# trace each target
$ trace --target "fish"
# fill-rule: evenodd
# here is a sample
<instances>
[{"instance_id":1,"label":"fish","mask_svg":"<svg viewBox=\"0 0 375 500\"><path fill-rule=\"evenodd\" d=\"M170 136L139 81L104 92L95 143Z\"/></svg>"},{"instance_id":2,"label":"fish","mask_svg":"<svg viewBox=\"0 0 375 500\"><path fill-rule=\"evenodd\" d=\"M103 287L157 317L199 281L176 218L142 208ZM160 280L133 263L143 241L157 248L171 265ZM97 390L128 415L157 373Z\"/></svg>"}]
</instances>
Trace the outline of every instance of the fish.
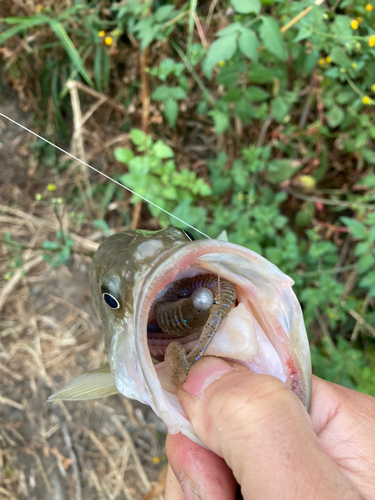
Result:
<instances>
[{"instance_id":1,"label":"fish","mask_svg":"<svg viewBox=\"0 0 375 500\"><path fill-rule=\"evenodd\" d=\"M265 258L250 249L228 242L226 238L196 240L187 232L174 226L158 231L128 230L111 236L102 242L93 258L90 274L90 286L96 312L102 324L108 358L108 365L79 376L49 398L49 401L92 399L118 393L149 405L164 422L171 434L181 432L193 441L202 444L178 399L177 388L187 378L190 367L204 355L216 356L242 364L257 373L272 375L280 379L297 395L309 411L311 397L311 359L308 340L300 305L292 288L294 281ZM168 326L157 312L161 305L180 317L174 316L177 326ZM216 283L214 293L206 293L212 283ZM178 330L186 320L189 326L183 332ZM196 290L205 297L191 297ZM216 324L215 329L208 325L210 320ZM198 314L194 309L194 300L198 305ZM205 312L202 305L208 300Z\"/></svg>"}]
</instances>

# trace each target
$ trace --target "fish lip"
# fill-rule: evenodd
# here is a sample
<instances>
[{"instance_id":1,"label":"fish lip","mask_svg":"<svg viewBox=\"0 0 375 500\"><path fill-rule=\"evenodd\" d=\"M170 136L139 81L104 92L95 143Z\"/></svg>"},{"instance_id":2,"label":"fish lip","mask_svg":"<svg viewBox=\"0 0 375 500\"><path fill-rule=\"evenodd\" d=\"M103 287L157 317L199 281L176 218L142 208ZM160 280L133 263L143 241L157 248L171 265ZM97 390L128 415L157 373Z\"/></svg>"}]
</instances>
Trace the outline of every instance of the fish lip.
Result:
<instances>
[{"instance_id":1,"label":"fish lip","mask_svg":"<svg viewBox=\"0 0 375 500\"><path fill-rule=\"evenodd\" d=\"M280 271L277 267L256 253L234 244L215 240L199 241L189 242L171 250L164 251L158 259L157 265L153 267L134 291L134 309L135 313L134 320L135 343L138 359L145 360L140 366L146 386L155 407L160 413L168 412L170 416L177 411L173 407L173 411L159 380L149 352L146 330L147 326L148 312L155 296L174 280L181 270L188 267L203 255L214 253L234 253L239 254L261 266L266 266L267 271L273 268L277 271L274 278L281 287L292 288L293 280ZM294 356L298 365L300 377L299 383L303 385L305 393L305 405L308 409L311 395L311 374L306 356L302 361L307 363L305 371L300 365L298 358ZM186 425L192 427L189 421L185 419ZM300 307L296 298L297 307ZM296 311L297 316L301 311Z\"/></svg>"}]
</instances>

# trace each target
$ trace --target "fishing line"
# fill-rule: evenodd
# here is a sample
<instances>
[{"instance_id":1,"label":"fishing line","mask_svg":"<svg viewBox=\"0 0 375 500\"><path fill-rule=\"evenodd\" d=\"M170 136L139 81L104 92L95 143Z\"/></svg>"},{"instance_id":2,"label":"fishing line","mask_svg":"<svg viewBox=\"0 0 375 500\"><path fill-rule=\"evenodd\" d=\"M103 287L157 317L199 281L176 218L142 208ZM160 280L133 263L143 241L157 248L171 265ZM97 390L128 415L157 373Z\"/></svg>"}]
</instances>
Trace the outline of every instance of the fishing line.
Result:
<instances>
[{"instance_id":1,"label":"fishing line","mask_svg":"<svg viewBox=\"0 0 375 500\"><path fill-rule=\"evenodd\" d=\"M165 213L181 223L196 231L200 234L209 239L211 239L208 235L169 212L146 198L140 195L125 185L109 176L92 166L68 152L31 130L7 116L0 112L0 116L1 116L16 125L48 144L82 164L116 184L142 199L144 201Z\"/></svg>"}]
</instances>

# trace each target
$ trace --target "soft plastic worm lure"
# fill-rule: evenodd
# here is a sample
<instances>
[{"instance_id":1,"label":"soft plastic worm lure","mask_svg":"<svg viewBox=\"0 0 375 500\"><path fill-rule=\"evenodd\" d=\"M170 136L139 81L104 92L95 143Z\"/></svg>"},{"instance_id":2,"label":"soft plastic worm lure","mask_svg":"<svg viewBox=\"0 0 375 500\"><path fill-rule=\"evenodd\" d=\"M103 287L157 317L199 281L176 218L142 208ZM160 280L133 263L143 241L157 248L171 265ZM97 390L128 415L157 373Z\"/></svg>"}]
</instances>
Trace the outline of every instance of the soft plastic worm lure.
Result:
<instances>
[{"instance_id":1,"label":"soft plastic worm lure","mask_svg":"<svg viewBox=\"0 0 375 500\"><path fill-rule=\"evenodd\" d=\"M236 293L234 285L230 281L208 274L183 279L176 282L169 288L165 294L155 305L155 316L160 329L165 333L173 337L183 337L202 328L202 332L193 349L187 354L183 346L177 341L171 342L167 347L165 359L169 366L172 383L178 386L186 381L191 366L197 361L207 348L222 322L234 305L236 300Z\"/></svg>"}]
</instances>

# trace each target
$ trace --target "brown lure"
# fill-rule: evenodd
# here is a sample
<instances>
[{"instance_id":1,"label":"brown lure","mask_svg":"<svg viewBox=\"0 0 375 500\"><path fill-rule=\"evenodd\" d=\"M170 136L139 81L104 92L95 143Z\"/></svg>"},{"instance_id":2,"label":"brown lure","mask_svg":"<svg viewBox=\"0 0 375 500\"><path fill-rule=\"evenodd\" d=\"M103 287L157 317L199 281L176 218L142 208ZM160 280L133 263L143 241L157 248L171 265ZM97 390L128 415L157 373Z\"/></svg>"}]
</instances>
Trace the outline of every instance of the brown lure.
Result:
<instances>
[{"instance_id":1,"label":"brown lure","mask_svg":"<svg viewBox=\"0 0 375 500\"><path fill-rule=\"evenodd\" d=\"M187 380L190 367L200 358L208 347L219 327L234 305L236 300L236 293L234 285L227 280L221 279L217 276L208 274L178 280L168 289L162 298L155 303L155 316L160 329L165 333L174 337L183 337L202 328L202 332L194 348L187 355L183 346L177 341L173 341L168 345L165 356L165 360L168 365L172 383L176 385L181 385ZM201 311L193 305L191 298L195 291L202 288L210 290L213 296L213 303L207 311Z\"/></svg>"}]
</instances>

